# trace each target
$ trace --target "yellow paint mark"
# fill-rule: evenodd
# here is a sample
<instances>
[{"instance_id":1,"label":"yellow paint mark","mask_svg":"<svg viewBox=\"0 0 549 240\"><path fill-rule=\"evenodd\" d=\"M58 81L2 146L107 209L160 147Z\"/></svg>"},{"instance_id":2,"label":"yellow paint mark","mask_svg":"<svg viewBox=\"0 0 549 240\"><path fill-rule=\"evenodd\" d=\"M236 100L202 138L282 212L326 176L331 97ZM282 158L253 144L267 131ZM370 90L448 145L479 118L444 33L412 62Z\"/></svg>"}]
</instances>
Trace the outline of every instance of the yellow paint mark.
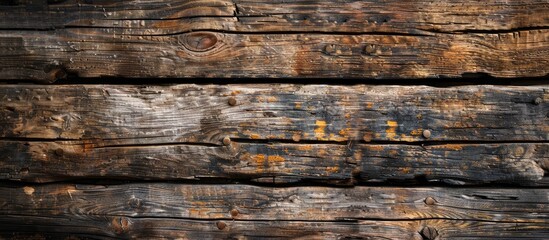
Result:
<instances>
[{"instance_id":1,"label":"yellow paint mark","mask_svg":"<svg viewBox=\"0 0 549 240\"><path fill-rule=\"evenodd\" d=\"M339 171L339 167L335 166L333 167L326 167L326 171L332 173L337 173Z\"/></svg>"},{"instance_id":2,"label":"yellow paint mark","mask_svg":"<svg viewBox=\"0 0 549 240\"><path fill-rule=\"evenodd\" d=\"M241 93L241 91L239 90L234 90L236 91L232 91L231 94L233 96L235 96Z\"/></svg>"},{"instance_id":3,"label":"yellow paint mark","mask_svg":"<svg viewBox=\"0 0 549 240\"><path fill-rule=\"evenodd\" d=\"M296 110L297 109L301 109L302 107L302 103L296 102L295 105Z\"/></svg>"},{"instance_id":4,"label":"yellow paint mark","mask_svg":"<svg viewBox=\"0 0 549 240\"><path fill-rule=\"evenodd\" d=\"M350 128L345 128L339 131L339 133L340 135L345 136L349 136L349 134L351 130Z\"/></svg>"},{"instance_id":5,"label":"yellow paint mark","mask_svg":"<svg viewBox=\"0 0 549 240\"><path fill-rule=\"evenodd\" d=\"M309 151L313 149L314 148L310 145L300 145L302 146L298 146L298 150L303 151Z\"/></svg>"},{"instance_id":6,"label":"yellow paint mark","mask_svg":"<svg viewBox=\"0 0 549 240\"><path fill-rule=\"evenodd\" d=\"M34 192L36 190L32 187L25 186L23 189L26 195L32 195Z\"/></svg>"},{"instance_id":7,"label":"yellow paint mark","mask_svg":"<svg viewBox=\"0 0 549 240\"><path fill-rule=\"evenodd\" d=\"M325 129L327 125L326 122L327 121L317 120L316 119L316 123L315 123L317 127L314 131L315 133L315 137L320 140L323 140L325 137Z\"/></svg>"},{"instance_id":8,"label":"yellow paint mark","mask_svg":"<svg viewBox=\"0 0 549 240\"><path fill-rule=\"evenodd\" d=\"M252 159L260 166L262 166L264 164L265 160L265 155L263 154L257 154L259 155L252 156Z\"/></svg>"},{"instance_id":9,"label":"yellow paint mark","mask_svg":"<svg viewBox=\"0 0 549 240\"><path fill-rule=\"evenodd\" d=\"M416 130L412 130L410 133L411 136L421 136L423 132L423 129L414 129Z\"/></svg>"},{"instance_id":10,"label":"yellow paint mark","mask_svg":"<svg viewBox=\"0 0 549 240\"><path fill-rule=\"evenodd\" d=\"M349 119L351 116L351 114L349 113L347 113L343 116L347 119Z\"/></svg>"},{"instance_id":11,"label":"yellow paint mark","mask_svg":"<svg viewBox=\"0 0 549 240\"><path fill-rule=\"evenodd\" d=\"M269 163L278 162L284 162L285 160L282 156L276 155L271 155L267 157L267 159Z\"/></svg>"},{"instance_id":12,"label":"yellow paint mark","mask_svg":"<svg viewBox=\"0 0 549 240\"><path fill-rule=\"evenodd\" d=\"M267 102L269 102L269 103L278 101L278 99L276 97L272 96L267 98Z\"/></svg>"},{"instance_id":13,"label":"yellow paint mark","mask_svg":"<svg viewBox=\"0 0 549 240\"><path fill-rule=\"evenodd\" d=\"M371 102L367 102L366 105L367 108L370 109L373 107L373 103Z\"/></svg>"},{"instance_id":14,"label":"yellow paint mark","mask_svg":"<svg viewBox=\"0 0 549 240\"><path fill-rule=\"evenodd\" d=\"M399 124L395 121L387 121L388 129L387 127L386 133L386 137L392 140L394 140L396 136L396 129L398 125Z\"/></svg>"},{"instance_id":15,"label":"yellow paint mark","mask_svg":"<svg viewBox=\"0 0 549 240\"><path fill-rule=\"evenodd\" d=\"M412 170L408 167L404 167L403 166L402 171L404 174L407 174Z\"/></svg>"}]
</instances>

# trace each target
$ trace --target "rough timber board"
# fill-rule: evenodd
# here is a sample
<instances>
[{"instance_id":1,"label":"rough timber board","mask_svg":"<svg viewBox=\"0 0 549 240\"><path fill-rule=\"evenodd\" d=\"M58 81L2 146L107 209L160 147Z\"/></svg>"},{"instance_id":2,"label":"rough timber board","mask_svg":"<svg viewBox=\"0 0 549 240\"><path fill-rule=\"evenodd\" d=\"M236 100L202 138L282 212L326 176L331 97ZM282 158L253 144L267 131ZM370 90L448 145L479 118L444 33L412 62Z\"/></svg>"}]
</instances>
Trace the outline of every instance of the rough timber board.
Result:
<instances>
[{"instance_id":1,"label":"rough timber board","mask_svg":"<svg viewBox=\"0 0 549 240\"><path fill-rule=\"evenodd\" d=\"M268 183L285 183L299 181L315 181L350 185L358 183L401 182L413 183L440 182L452 184L481 184L497 182L518 185L540 185L549 161L549 144L457 144L430 146L390 145L368 145L356 144L352 146L328 144L264 144L234 143L230 146L211 146L183 145L97 147L81 141L67 142L12 142L0 141L0 153L3 157L0 163L0 179L45 182L76 179L133 179L148 180L215 179L250 180Z\"/></svg>"},{"instance_id":2,"label":"rough timber board","mask_svg":"<svg viewBox=\"0 0 549 240\"><path fill-rule=\"evenodd\" d=\"M442 220L392 221L369 220L325 222L289 221L207 221L161 218L140 218L105 216L98 218L90 218L72 217L56 218L48 216L34 218L24 216L10 215L0 217L0 223L3 227L0 231L0 238L14 240L71 239L134 239L138 238L157 239L326 239L404 239L421 240L430 238L423 238L422 232L426 229L435 229L430 232L425 231L424 235L442 239L515 239L519 238L532 239L546 239L549 232L547 223L522 223L490 222L466 220ZM218 224L225 227L220 231Z\"/></svg>"},{"instance_id":3,"label":"rough timber board","mask_svg":"<svg viewBox=\"0 0 549 240\"><path fill-rule=\"evenodd\" d=\"M32 31L12 30L0 31L0 79L36 80L49 83L68 74L84 77L116 76L133 78L162 77L184 78L195 77L223 78L260 77L278 78L283 77L364 78L401 78L458 77L470 73L485 73L497 77L541 77L549 74L549 61L546 57L549 51L549 30L527 30L509 33L493 34L484 33L419 35L415 36L358 34L346 35L298 33L275 33L259 34L204 31L161 36L121 35L108 28L69 28L47 31Z\"/></svg>"},{"instance_id":4,"label":"rough timber board","mask_svg":"<svg viewBox=\"0 0 549 240\"><path fill-rule=\"evenodd\" d=\"M346 143L350 140L368 142L496 142L549 141L549 85L512 87L508 86L465 86L442 88L423 86L380 86L364 85L342 86L279 84L209 85L183 84L170 86L86 85L0 85L0 137L17 139L86 140L95 145L153 144L158 143L207 143L219 145L225 136L240 140L326 141ZM430 131L429 139L423 136L424 129Z\"/></svg>"},{"instance_id":5,"label":"rough timber board","mask_svg":"<svg viewBox=\"0 0 549 240\"><path fill-rule=\"evenodd\" d=\"M290 237L295 236L324 237L334 238L340 236L375 236L391 238L416 237L426 227L432 228L441 238L454 237L514 237L523 236L539 238L548 232L548 190L544 189L399 188L385 187L328 188L322 187L268 188L243 185L191 185L154 183L156 184L130 184L105 186L89 185L57 184L0 187L0 195L11 197L0 199L0 220L6 232L26 232L30 229L44 230L44 235L62 233L114 237L160 236L164 234L171 237L178 233L191 238L200 232L210 236ZM226 225L219 228L218 222L222 222Z\"/></svg>"}]
</instances>

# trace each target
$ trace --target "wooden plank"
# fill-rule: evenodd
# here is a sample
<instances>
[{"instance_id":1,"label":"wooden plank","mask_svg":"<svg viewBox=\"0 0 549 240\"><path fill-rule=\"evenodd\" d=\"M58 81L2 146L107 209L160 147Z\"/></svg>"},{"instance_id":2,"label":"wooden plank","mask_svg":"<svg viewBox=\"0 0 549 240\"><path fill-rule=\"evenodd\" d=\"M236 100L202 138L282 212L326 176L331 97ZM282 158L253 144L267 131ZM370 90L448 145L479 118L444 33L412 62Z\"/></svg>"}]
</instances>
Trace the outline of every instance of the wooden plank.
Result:
<instances>
[{"instance_id":1,"label":"wooden plank","mask_svg":"<svg viewBox=\"0 0 549 240\"><path fill-rule=\"evenodd\" d=\"M152 36L137 34L121 34L111 28L67 28L48 31L0 30L0 79L13 80L34 80L44 82L53 82L68 75L83 77L101 77L106 76L136 78L194 78L198 77L219 78L271 78L290 77L309 78L313 77L332 78L397 78L401 79L435 77L459 77L472 73L487 74L496 77L542 77L549 74L549 61L546 57L549 50L549 29L515 31L501 33L435 34L416 34L412 35L392 34L339 34L317 33L239 33L204 31Z\"/></svg>"},{"instance_id":2,"label":"wooden plank","mask_svg":"<svg viewBox=\"0 0 549 240\"><path fill-rule=\"evenodd\" d=\"M365 32L413 33L420 31L450 32L461 31L485 31L508 30L549 26L548 21L549 6L545 0L526 0L507 2L489 0L481 2L468 0L419 1L377 0L343 0L331 1L325 0L301 1L221 0L210 1L196 0L112 1L79 1L75 0L55 1L30 1L12 1L0 5L0 28L16 29L47 29L71 27L108 27L126 32L146 34L170 34L200 30L216 30L246 32Z\"/></svg>"},{"instance_id":3,"label":"wooden plank","mask_svg":"<svg viewBox=\"0 0 549 240\"><path fill-rule=\"evenodd\" d=\"M221 145L223 138L227 136L236 141L252 141L261 140L295 142L315 141L328 143L337 142L348 144L359 142L383 143L418 142L426 144L438 143L545 142L549 140L549 85L511 87L507 86L462 86L443 88L423 86L375 86L365 85L343 86L277 84L221 85L203 85L184 84L169 86L81 85L61 85L51 86L29 85L0 85L0 137L4 139L31 140L84 140L91 146L105 146L147 144L195 143Z\"/></svg>"},{"instance_id":4,"label":"wooden plank","mask_svg":"<svg viewBox=\"0 0 549 240\"><path fill-rule=\"evenodd\" d=\"M549 232L547 223L518 223L490 222L459 220L443 220L393 221L371 220L347 222L315 222L293 221L205 221L178 219L154 218L140 218L105 216L100 218L89 218L83 219L76 217L55 218L50 216L38 217L14 216L1 216L0 223L3 227L0 231L0 236L4 239L33 239L37 240L46 239L152 239L232 239L236 238L253 239L418 239L493 239L497 238L510 239L524 238L529 239L545 239ZM422 234L423 229L433 229L430 234L425 230L424 238ZM225 226L220 230L218 226Z\"/></svg>"},{"instance_id":5,"label":"wooden plank","mask_svg":"<svg viewBox=\"0 0 549 240\"><path fill-rule=\"evenodd\" d=\"M412 188L390 187L364 187L342 188L318 187L296 187L274 188L235 184L223 185L194 185L170 183L135 183L131 184L107 185L46 184L13 186L4 184L0 189L0 216L16 215L31 217L47 216L61 218L68 216L79 218L89 218L107 216L142 218L150 217L207 220L294 221L342 221L365 220L427 220L431 219L521 223L549 223L549 189L487 188L450 188L432 187Z\"/></svg>"},{"instance_id":6,"label":"wooden plank","mask_svg":"<svg viewBox=\"0 0 549 240\"><path fill-rule=\"evenodd\" d=\"M230 179L234 181L249 180L275 184L302 181L307 181L351 185L356 183L391 182L419 183L440 182L459 185L466 184L506 183L516 185L548 185L542 179L549 169L546 165L549 161L549 143L539 144L528 143L516 144L453 144L429 146L361 144L347 145L325 144L275 144L233 143L229 146L204 146L183 144L154 146L115 146L101 147L85 141L59 142L22 142L0 141L0 179L41 182L91 178L100 179L139 179L144 180L205 179Z\"/></svg>"}]
</instances>

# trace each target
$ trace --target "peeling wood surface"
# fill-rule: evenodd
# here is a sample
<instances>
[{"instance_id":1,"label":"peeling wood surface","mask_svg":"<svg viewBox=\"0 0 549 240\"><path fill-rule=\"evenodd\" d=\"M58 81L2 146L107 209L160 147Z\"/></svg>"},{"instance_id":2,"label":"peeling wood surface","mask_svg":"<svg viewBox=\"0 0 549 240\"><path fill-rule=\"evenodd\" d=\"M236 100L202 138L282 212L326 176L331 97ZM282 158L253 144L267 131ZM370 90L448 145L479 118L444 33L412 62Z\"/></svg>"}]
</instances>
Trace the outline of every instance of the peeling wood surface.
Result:
<instances>
[{"instance_id":1,"label":"peeling wood surface","mask_svg":"<svg viewBox=\"0 0 549 240\"><path fill-rule=\"evenodd\" d=\"M548 232L548 205L549 192L545 189L408 188L380 187L333 188L319 187L269 188L244 185L195 185L146 183L108 186L63 184L33 185L14 187L0 187L0 194L12 198L0 200L0 213L4 216L1 221L7 226L0 231L24 231L27 224L33 224L37 229L54 228L51 234L91 234L107 237L136 237L187 234L191 237L200 232L213 236L240 235L254 237L324 236L330 238L341 236L382 236L395 239L404 236L417 236L426 227L432 228L440 238L459 237L527 236L540 238ZM172 233L163 232L175 227ZM457 231L457 229L470 229L470 231Z\"/></svg>"},{"instance_id":2,"label":"peeling wood surface","mask_svg":"<svg viewBox=\"0 0 549 240\"><path fill-rule=\"evenodd\" d=\"M546 57L549 50L549 5L544 0L517 1L506 3L492 0L481 2L464 0L454 1L424 1L404 2L395 0L381 1L297 1L290 3L283 1L197 1L151 1L146 3L134 1L122 1L81 2L70 1L12 1L0 7L0 79L25 80L32 79L44 82L52 82L69 74L84 77L118 76L123 77L170 77L179 78L202 77L257 77L387 78L461 77L470 73L481 73L499 77L543 77L549 74L549 62Z\"/></svg>"}]
</instances>

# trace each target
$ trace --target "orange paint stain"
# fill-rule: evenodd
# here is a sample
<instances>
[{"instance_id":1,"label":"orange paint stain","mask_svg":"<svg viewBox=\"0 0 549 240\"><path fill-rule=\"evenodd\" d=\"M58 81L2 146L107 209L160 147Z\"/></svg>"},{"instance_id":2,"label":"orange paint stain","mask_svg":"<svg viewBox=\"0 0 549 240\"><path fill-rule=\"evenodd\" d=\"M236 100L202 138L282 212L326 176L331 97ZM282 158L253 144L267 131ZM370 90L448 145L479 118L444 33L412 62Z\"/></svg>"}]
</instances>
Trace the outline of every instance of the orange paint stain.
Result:
<instances>
[{"instance_id":1,"label":"orange paint stain","mask_svg":"<svg viewBox=\"0 0 549 240\"><path fill-rule=\"evenodd\" d=\"M326 167L326 171L330 173L337 173L339 171L339 167L335 166L333 167Z\"/></svg>"},{"instance_id":2,"label":"orange paint stain","mask_svg":"<svg viewBox=\"0 0 549 240\"><path fill-rule=\"evenodd\" d=\"M387 125L388 127L386 131L386 137L392 140L394 140L396 136L396 128L398 127L398 123L395 121L387 121Z\"/></svg>"},{"instance_id":3,"label":"orange paint stain","mask_svg":"<svg viewBox=\"0 0 549 240\"><path fill-rule=\"evenodd\" d=\"M272 102L277 102L278 100L276 97L272 96L267 98L267 102L271 103Z\"/></svg>"},{"instance_id":4,"label":"orange paint stain","mask_svg":"<svg viewBox=\"0 0 549 240\"><path fill-rule=\"evenodd\" d=\"M266 158L264 154L257 154L259 155L255 155L251 157L252 159L253 160L260 166L264 164Z\"/></svg>"},{"instance_id":5,"label":"orange paint stain","mask_svg":"<svg viewBox=\"0 0 549 240\"><path fill-rule=\"evenodd\" d=\"M282 156L276 155L270 155L272 156L268 156L267 159L269 163L280 162L284 162L285 160Z\"/></svg>"},{"instance_id":6,"label":"orange paint stain","mask_svg":"<svg viewBox=\"0 0 549 240\"><path fill-rule=\"evenodd\" d=\"M315 125L318 127L314 130L315 136L316 138L320 140L324 140L326 133L325 135L325 131L326 125L327 127L326 121L318 120L316 120Z\"/></svg>"}]
</instances>

